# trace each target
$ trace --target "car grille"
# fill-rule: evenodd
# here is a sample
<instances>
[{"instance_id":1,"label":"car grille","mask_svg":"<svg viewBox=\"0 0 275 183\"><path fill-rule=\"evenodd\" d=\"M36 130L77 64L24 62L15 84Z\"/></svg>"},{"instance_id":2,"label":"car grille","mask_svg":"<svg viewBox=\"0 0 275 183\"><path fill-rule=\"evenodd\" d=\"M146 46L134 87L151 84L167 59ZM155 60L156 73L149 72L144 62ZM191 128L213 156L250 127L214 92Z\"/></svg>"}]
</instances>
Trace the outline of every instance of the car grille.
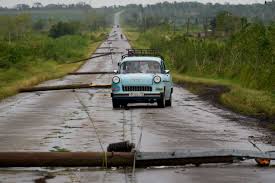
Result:
<instances>
[{"instance_id":1,"label":"car grille","mask_svg":"<svg viewBox=\"0 0 275 183\"><path fill-rule=\"evenodd\" d=\"M123 91L152 91L152 87L150 86L123 86Z\"/></svg>"}]
</instances>

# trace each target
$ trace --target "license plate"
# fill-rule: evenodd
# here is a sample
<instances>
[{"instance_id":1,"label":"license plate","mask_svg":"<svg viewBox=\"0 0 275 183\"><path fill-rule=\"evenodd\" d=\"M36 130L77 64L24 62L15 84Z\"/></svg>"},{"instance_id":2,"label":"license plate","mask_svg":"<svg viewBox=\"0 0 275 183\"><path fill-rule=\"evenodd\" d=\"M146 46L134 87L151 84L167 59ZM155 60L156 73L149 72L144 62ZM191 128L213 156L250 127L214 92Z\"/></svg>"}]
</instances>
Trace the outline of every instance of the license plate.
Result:
<instances>
[{"instance_id":1,"label":"license plate","mask_svg":"<svg viewBox=\"0 0 275 183\"><path fill-rule=\"evenodd\" d=\"M144 93L129 93L129 96L132 97L143 97L144 95Z\"/></svg>"}]
</instances>

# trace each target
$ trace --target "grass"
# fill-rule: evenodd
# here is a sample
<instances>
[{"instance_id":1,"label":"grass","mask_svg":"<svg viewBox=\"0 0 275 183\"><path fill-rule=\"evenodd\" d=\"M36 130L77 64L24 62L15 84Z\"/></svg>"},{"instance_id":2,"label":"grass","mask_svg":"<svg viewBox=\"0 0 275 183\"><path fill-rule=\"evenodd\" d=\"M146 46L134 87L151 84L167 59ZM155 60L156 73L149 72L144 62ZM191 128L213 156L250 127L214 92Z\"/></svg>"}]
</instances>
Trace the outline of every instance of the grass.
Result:
<instances>
[{"instance_id":1,"label":"grass","mask_svg":"<svg viewBox=\"0 0 275 183\"><path fill-rule=\"evenodd\" d=\"M143 39L138 39L140 35L140 31L139 33L135 28L127 27L125 28L123 28L125 35L127 38L131 46L131 47L136 48L149 48L149 43L142 40Z\"/></svg>"},{"instance_id":2,"label":"grass","mask_svg":"<svg viewBox=\"0 0 275 183\"><path fill-rule=\"evenodd\" d=\"M274 120L275 118L275 93L273 92L251 89L246 88L241 86L237 83L231 80L228 80L215 78L195 77L190 75L179 73L173 70L172 71L173 79L174 83L182 84L184 83L193 84L194 87L189 87L190 91L196 93L201 92L195 88L197 85L224 86L229 88L229 92L221 93L218 99L220 103L236 112L247 115L257 117ZM140 34L137 30L133 28L125 27L124 30L125 34L129 40L132 47L139 48L149 48L149 44L142 41L144 39L139 39ZM275 125L271 128L275 129Z\"/></svg>"},{"instance_id":3,"label":"grass","mask_svg":"<svg viewBox=\"0 0 275 183\"><path fill-rule=\"evenodd\" d=\"M47 80L59 78L66 75L67 73L72 72L78 69L85 62L69 63L61 64L55 61L47 60L49 61L33 61L28 64L23 66L23 68L19 66L10 68L6 70L0 68L0 100L5 98L16 94L20 88L28 87L36 85L42 82ZM83 58L89 57L96 49L100 45L102 40L91 43L83 52Z\"/></svg>"}]
</instances>

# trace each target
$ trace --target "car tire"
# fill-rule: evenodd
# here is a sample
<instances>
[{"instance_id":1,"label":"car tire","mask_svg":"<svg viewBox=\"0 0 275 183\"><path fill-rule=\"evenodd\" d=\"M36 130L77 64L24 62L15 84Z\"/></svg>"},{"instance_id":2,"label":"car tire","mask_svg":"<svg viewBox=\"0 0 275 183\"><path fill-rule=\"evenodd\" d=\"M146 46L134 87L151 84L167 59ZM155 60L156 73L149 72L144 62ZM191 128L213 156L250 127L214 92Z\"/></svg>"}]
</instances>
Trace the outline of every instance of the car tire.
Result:
<instances>
[{"instance_id":1,"label":"car tire","mask_svg":"<svg viewBox=\"0 0 275 183\"><path fill-rule=\"evenodd\" d=\"M114 109L121 107L120 106L119 101L115 99L112 99L112 104Z\"/></svg>"},{"instance_id":2,"label":"car tire","mask_svg":"<svg viewBox=\"0 0 275 183\"><path fill-rule=\"evenodd\" d=\"M162 98L158 100L157 103L159 108L165 108L166 101L165 100L165 94L162 95L164 96L160 97Z\"/></svg>"},{"instance_id":3,"label":"car tire","mask_svg":"<svg viewBox=\"0 0 275 183\"><path fill-rule=\"evenodd\" d=\"M172 94L170 94L170 96L169 100L166 101L166 106L170 106L168 107L172 106Z\"/></svg>"},{"instance_id":4,"label":"car tire","mask_svg":"<svg viewBox=\"0 0 275 183\"><path fill-rule=\"evenodd\" d=\"M125 103L122 103L122 107L127 108L128 103L127 102L123 102Z\"/></svg>"}]
</instances>

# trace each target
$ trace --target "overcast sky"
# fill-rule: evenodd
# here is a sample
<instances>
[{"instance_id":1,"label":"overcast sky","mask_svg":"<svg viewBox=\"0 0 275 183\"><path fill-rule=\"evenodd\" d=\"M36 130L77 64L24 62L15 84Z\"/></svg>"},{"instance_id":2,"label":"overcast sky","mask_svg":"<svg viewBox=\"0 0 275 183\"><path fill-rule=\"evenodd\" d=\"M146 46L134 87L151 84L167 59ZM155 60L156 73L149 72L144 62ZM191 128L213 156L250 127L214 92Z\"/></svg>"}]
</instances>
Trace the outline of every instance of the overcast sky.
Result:
<instances>
[{"instance_id":1,"label":"overcast sky","mask_svg":"<svg viewBox=\"0 0 275 183\"><path fill-rule=\"evenodd\" d=\"M166 1L171 2L177 1L180 2L185 1L189 1L187 0L81 0L89 4L90 4L94 7L108 6L115 5L125 5L130 3L141 4L153 4L158 2L162 2ZM11 7L15 5L16 4L22 3L31 5L35 2L40 2L44 5L52 3L58 4L59 3L70 4L79 2L80 0L0 0L0 6L4 6ZM196 1L205 3L209 2L214 3L220 3L222 4L228 2L231 4L245 4L258 3L262 3L266 0L196 0Z\"/></svg>"}]
</instances>

